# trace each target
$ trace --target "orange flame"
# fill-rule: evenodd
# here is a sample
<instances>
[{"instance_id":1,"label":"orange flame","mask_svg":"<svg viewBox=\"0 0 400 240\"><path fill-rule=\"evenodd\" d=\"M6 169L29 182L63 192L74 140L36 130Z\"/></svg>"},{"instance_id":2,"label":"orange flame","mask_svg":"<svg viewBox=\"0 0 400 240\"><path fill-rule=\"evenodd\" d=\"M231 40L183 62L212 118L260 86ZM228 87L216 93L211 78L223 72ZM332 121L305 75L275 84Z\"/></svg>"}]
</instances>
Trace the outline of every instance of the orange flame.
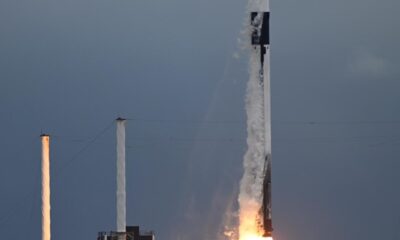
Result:
<instances>
[{"instance_id":1,"label":"orange flame","mask_svg":"<svg viewBox=\"0 0 400 240\"><path fill-rule=\"evenodd\" d=\"M263 231L260 227L258 220L260 216L259 215L260 204L256 201L252 199L246 199L246 201L242 201L239 217L239 228L238 226L239 234L239 240L273 240L273 237L263 237Z\"/></svg>"},{"instance_id":2,"label":"orange flame","mask_svg":"<svg viewBox=\"0 0 400 240\"><path fill-rule=\"evenodd\" d=\"M273 238L271 237L263 237L255 235L245 235L247 236L243 236L243 240L273 240Z\"/></svg>"},{"instance_id":3,"label":"orange flame","mask_svg":"<svg viewBox=\"0 0 400 240\"><path fill-rule=\"evenodd\" d=\"M257 219L259 219L259 214L260 204L253 199L240 199L241 205L239 216L239 225L238 229L239 235L239 240L273 240L269 237L262 237L262 229L260 229L260 225Z\"/></svg>"}]
</instances>

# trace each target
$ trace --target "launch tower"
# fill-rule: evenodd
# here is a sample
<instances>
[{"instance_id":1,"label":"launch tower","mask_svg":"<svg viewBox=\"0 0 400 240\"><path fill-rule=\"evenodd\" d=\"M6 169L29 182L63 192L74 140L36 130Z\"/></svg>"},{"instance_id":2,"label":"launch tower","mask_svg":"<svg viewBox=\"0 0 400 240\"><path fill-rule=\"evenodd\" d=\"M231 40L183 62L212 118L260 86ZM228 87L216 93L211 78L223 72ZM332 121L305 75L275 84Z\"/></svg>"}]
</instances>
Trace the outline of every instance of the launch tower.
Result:
<instances>
[{"instance_id":1,"label":"launch tower","mask_svg":"<svg viewBox=\"0 0 400 240\"><path fill-rule=\"evenodd\" d=\"M116 162L116 167L117 171L116 174L117 178L116 180L117 184L116 189L116 231L106 232L99 232L98 235L97 240L154 240L155 238L154 233L150 231L142 233L139 230L139 226L126 226L126 172L125 165L126 159L125 144L125 135L126 119L120 117L116 119L116 137L117 141L116 148L116 153L117 157Z\"/></svg>"}]
</instances>

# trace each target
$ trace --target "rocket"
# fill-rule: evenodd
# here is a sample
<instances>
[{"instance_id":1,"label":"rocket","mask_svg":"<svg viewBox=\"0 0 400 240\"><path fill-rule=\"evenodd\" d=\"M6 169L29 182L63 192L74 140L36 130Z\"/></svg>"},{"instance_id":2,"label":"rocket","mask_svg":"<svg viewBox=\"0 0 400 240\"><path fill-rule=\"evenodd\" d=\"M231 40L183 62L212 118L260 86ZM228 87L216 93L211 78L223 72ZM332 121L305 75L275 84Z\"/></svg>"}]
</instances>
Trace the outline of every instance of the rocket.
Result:
<instances>
[{"instance_id":1,"label":"rocket","mask_svg":"<svg viewBox=\"0 0 400 240\"><path fill-rule=\"evenodd\" d=\"M262 203L260 211L260 224L264 237L272 237L273 228L272 227L271 204L271 108L270 85L270 46L269 23L270 15L269 4L269 0L250 0L250 19L252 54L259 55L259 80L260 85L263 89L263 96L264 102L263 106L264 116L264 130L265 135L264 158L265 160L263 172Z\"/></svg>"}]
</instances>

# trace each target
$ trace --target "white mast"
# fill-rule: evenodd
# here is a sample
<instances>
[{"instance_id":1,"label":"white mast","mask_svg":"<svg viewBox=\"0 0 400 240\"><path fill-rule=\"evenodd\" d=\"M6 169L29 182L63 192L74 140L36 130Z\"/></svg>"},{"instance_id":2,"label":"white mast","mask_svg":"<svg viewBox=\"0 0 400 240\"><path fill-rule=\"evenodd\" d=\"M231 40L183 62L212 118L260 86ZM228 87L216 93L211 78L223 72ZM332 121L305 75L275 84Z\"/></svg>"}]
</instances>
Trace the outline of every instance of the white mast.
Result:
<instances>
[{"instance_id":1,"label":"white mast","mask_svg":"<svg viewBox=\"0 0 400 240\"><path fill-rule=\"evenodd\" d=\"M117 206L117 219L116 223L117 227L117 232L122 233L126 233L126 194L125 171L126 173L125 166L125 124L126 120L121 118L116 119L117 123L116 135L117 139L117 186L116 198Z\"/></svg>"},{"instance_id":2,"label":"white mast","mask_svg":"<svg viewBox=\"0 0 400 240\"><path fill-rule=\"evenodd\" d=\"M51 240L51 225L50 227L51 222L50 209L51 209L50 202L50 149L50 136L45 134L41 134L42 150L42 163L41 161L42 169L42 225L42 240Z\"/></svg>"}]
</instances>

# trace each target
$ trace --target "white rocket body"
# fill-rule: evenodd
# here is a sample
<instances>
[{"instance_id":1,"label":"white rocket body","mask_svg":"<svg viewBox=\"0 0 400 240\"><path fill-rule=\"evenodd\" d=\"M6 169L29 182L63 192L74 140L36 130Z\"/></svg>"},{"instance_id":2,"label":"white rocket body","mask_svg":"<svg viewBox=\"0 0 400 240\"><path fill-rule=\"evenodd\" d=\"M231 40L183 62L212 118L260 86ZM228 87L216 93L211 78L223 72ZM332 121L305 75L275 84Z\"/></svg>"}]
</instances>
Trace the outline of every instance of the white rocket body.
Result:
<instances>
[{"instance_id":1,"label":"white rocket body","mask_svg":"<svg viewBox=\"0 0 400 240\"><path fill-rule=\"evenodd\" d=\"M271 99L270 78L270 45L266 45L266 51L264 55L264 62L263 66L261 66L263 69L263 73L264 93L264 110L265 132L265 154L266 156L271 154Z\"/></svg>"},{"instance_id":2,"label":"white rocket body","mask_svg":"<svg viewBox=\"0 0 400 240\"><path fill-rule=\"evenodd\" d=\"M264 130L264 165L263 172L262 195L262 206L260 210L261 214L260 218L265 237L272 237L272 232L271 199L271 101L270 78L270 46L269 23L270 14L269 1L267 0L250 0L248 8L249 8L251 20L251 36L252 54L251 59L255 59L260 58L257 64L259 67L259 83L262 88L263 100L263 104L262 108L263 112Z\"/></svg>"}]
</instances>

